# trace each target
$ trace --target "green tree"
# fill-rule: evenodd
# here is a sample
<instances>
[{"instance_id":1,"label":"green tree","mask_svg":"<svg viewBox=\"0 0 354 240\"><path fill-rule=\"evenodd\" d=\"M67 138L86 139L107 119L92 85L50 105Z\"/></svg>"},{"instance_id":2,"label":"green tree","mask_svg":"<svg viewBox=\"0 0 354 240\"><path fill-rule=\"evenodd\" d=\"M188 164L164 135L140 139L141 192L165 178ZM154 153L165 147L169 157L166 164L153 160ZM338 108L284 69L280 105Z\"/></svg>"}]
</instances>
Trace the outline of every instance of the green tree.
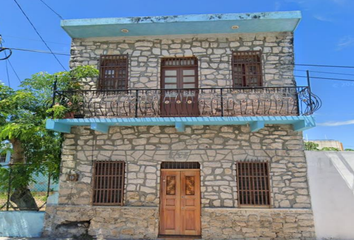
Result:
<instances>
[{"instance_id":1,"label":"green tree","mask_svg":"<svg viewBox=\"0 0 354 240\"><path fill-rule=\"evenodd\" d=\"M21 209L38 208L27 186L34 181L33 176L40 173L45 174L49 173L54 179L58 179L59 173L61 146L63 139L61 134L46 129L45 124L48 114L48 108L50 108L52 103L53 84L57 80L57 90L73 90L81 88L78 81L82 78L98 76L98 70L90 66L82 66L70 71L51 74L42 72L32 75L32 77L23 81L20 86L20 90L16 91L5 85L0 82L0 142L10 142L12 145L12 153L11 164L15 164L11 168L14 180L11 185L15 190L11 196L11 201L15 203ZM9 173L10 169L0 168L0 185L8 182Z\"/></svg>"},{"instance_id":2,"label":"green tree","mask_svg":"<svg viewBox=\"0 0 354 240\"><path fill-rule=\"evenodd\" d=\"M340 151L338 148L332 147L324 147L319 151Z\"/></svg>"},{"instance_id":3,"label":"green tree","mask_svg":"<svg viewBox=\"0 0 354 240\"><path fill-rule=\"evenodd\" d=\"M346 151L354 151L354 149L347 148L347 149L344 150Z\"/></svg>"},{"instance_id":4,"label":"green tree","mask_svg":"<svg viewBox=\"0 0 354 240\"><path fill-rule=\"evenodd\" d=\"M313 142L305 142L305 150L312 151L319 151L318 146L319 148L319 145Z\"/></svg>"}]
</instances>

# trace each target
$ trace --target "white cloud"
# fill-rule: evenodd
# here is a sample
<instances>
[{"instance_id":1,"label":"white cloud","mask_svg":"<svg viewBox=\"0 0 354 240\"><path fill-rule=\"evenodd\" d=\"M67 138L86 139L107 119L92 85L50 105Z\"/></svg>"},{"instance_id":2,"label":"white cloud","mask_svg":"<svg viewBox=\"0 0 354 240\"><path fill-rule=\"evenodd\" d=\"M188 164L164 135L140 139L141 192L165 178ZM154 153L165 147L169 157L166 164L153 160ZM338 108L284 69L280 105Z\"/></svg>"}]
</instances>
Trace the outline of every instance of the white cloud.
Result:
<instances>
[{"instance_id":1,"label":"white cloud","mask_svg":"<svg viewBox=\"0 0 354 240\"><path fill-rule=\"evenodd\" d=\"M351 46L352 45L354 45L354 38L351 36L346 36L342 38L341 38L338 43L337 45L337 49L338 51L343 50L343 49Z\"/></svg>"},{"instance_id":2,"label":"white cloud","mask_svg":"<svg viewBox=\"0 0 354 240\"><path fill-rule=\"evenodd\" d=\"M330 0L334 3L340 5L344 5L346 2L346 0Z\"/></svg>"},{"instance_id":3,"label":"white cloud","mask_svg":"<svg viewBox=\"0 0 354 240\"><path fill-rule=\"evenodd\" d=\"M354 125L354 120L347 120L349 121L345 121L329 122L319 123L318 126L326 126L330 127L335 126L353 125Z\"/></svg>"},{"instance_id":4,"label":"white cloud","mask_svg":"<svg viewBox=\"0 0 354 240\"><path fill-rule=\"evenodd\" d=\"M281 6L281 2L277 1L275 3L275 11L279 11Z\"/></svg>"},{"instance_id":5,"label":"white cloud","mask_svg":"<svg viewBox=\"0 0 354 240\"><path fill-rule=\"evenodd\" d=\"M333 19L323 16L319 15L314 15L313 17L318 20L320 21L329 22L333 22Z\"/></svg>"}]
</instances>

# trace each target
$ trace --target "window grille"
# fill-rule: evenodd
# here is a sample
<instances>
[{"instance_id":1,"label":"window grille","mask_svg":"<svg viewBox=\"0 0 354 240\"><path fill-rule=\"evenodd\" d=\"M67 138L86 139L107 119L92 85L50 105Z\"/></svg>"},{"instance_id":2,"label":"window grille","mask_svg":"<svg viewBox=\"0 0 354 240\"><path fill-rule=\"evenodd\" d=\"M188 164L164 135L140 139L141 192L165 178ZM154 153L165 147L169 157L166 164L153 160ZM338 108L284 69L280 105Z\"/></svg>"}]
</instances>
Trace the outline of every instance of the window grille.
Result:
<instances>
[{"instance_id":1,"label":"window grille","mask_svg":"<svg viewBox=\"0 0 354 240\"><path fill-rule=\"evenodd\" d=\"M233 87L253 87L262 86L262 74L261 51L234 51L232 57L232 67Z\"/></svg>"},{"instance_id":2,"label":"window grille","mask_svg":"<svg viewBox=\"0 0 354 240\"><path fill-rule=\"evenodd\" d=\"M124 55L101 55L100 60L100 66L99 85L99 89L105 89L126 90L128 87L128 54Z\"/></svg>"},{"instance_id":3,"label":"window grille","mask_svg":"<svg viewBox=\"0 0 354 240\"><path fill-rule=\"evenodd\" d=\"M161 165L161 169L200 169L200 164L197 162L162 162Z\"/></svg>"},{"instance_id":4,"label":"window grille","mask_svg":"<svg viewBox=\"0 0 354 240\"><path fill-rule=\"evenodd\" d=\"M240 206L248 205L257 206L270 206L270 192L269 173L268 162L237 162L236 165L237 185L238 189L238 202Z\"/></svg>"},{"instance_id":5,"label":"window grille","mask_svg":"<svg viewBox=\"0 0 354 240\"><path fill-rule=\"evenodd\" d=\"M162 67L197 67L198 65L198 61L196 57L172 57L170 58L162 58L162 62L161 63Z\"/></svg>"},{"instance_id":6,"label":"window grille","mask_svg":"<svg viewBox=\"0 0 354 240\"><path fill-rule=\"evenodd\" d=\"M6 155L0 155L0 163L5 163L6 161Z\"/></svg>"},{"instance_id":7,"label":"window grille","mask_svg":"<svg viewBox=\"0 0 354 240\"><path fill-rule=\"evenodd\" d=\"M121 161L94 161L93 185L93 205L123 205L124 193L125 167L125 163Z\"/></svg>"}]
</instances>

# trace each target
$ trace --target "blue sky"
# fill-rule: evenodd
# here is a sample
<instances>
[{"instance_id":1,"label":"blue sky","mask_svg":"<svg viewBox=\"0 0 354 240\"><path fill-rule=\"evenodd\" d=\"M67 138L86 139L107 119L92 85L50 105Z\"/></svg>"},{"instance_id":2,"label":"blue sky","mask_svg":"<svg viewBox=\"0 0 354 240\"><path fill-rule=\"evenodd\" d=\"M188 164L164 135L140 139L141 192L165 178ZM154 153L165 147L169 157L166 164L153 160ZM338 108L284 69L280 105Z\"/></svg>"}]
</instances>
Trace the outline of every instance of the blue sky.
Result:
<instances>
[{"instance_id":1,"label":"blue sky","mask_svg":"<svg viewBox=\"0 0 354 240\"><path fill-rule=\"evenodd\" d=\"M242 1L238 0L180 0L176 1L148 0L115 1L111 0L42 0L54 9L65 19L139 16L172 15L214 13L239 13L252 12L301 10L303 17L301 22L295 33L295 55L296 63L303 63L337 65L349 65L354 66L354 1L350 0L285 0L281 1L263 0ZM345 148L354 148L354 82L347 82L312 79L312 91L322 98L323 106L315 115L318 127L304 132L304 137L308 139L334 139L343 142ZM47 50L21 12L13 0L1 0L0 33L3 37L3 46L7 47L28 49ZM70 54L70 37L61 29L59 17L52 12L39 0L17 0L54 52ZM52 73L63 70L52 55L18 51L13 51L10 61L21 79L29 78L33 73L43 71ZM304 76L306 70L353 74L353 75L341 75L317 73L311 73L313 76L354 79L354 73L354 69L334 68L304 67L298 66L295 74ZM0 61L0 78L5 84L9 85L6 70L6 61ZM9 78L10 86L16 88L20 83L8 63ZM65 67L68 68L69 57L57 55ZM306 85L305 78L297 78L298 85Z\"/></svg>"}]
</instances>

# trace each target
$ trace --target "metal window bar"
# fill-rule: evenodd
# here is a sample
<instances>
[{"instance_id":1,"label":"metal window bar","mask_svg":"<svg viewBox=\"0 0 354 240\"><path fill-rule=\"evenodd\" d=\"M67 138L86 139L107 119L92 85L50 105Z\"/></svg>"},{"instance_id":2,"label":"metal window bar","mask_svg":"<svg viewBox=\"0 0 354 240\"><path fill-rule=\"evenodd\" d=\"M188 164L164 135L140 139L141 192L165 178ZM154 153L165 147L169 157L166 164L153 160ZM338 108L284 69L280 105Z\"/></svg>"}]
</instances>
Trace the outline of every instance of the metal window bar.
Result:
<instances>
[{"instance_id":1,"label":"metal window bar","mask_svg":"<svg viewBox=\"0 0 354 240\"><path fill-rule=\"evenodd\" d=\"M268 162L244 161L246 162L236 162L236 172L238 192L238 202L240 206L270 206L270 194L269 173Z\"/></svg>"},{"instance_id":2,"label":"metal window bar","mask_svg":"<svg viewBox=\"0 0 354 240\"><path fill-rule=\"evenodd\" d=\"M262 64L261 59L262 51L233 51L232 56L232 71L233 87L253 87L262 86Z\"/></svg>"},{"instance_id":3,"label":"metal window bar","mask_svg":"<svg viewBox=\"0 0 354 240\"><path fill-rule=\"evenodd\" d=\"M121 161L94 161L93 188L93 205L114 205L123 206L124 202L124 190L125 168L125 162Z\"/></svg>"},{"instance_id":4,"label":"metal window bar","mask_svg":"<svg viewBox=\"0 0 354 240\"><path fill-rule=\"evenodd\" d=\"M173 67L190 66L198 66L198 61L196 57L176 57L172 58L168 57L166 58L162 58L161 61L161 66L164 67Z\"/></svg>"},{"instance_id":5,"label":"metal window bar","mask_svg":"<svg viewBox=\"0 0 354 240\"><path fill-rule=\"evenodd\" d=\"M200 169L200 166L199 162L162 162L161 165L161 169Z\"/></svg>"},{"instance_id":6,"label":"metal window bar","mask_svg":"<svg viewBox=\"0 0 354 240\"><path fill-rule=\"evenodd\" d=\"M128 54L123 55L101 55L100 60L99 89L115 89L124 90L128 89Z\"/></svg>"}]
</instances>

